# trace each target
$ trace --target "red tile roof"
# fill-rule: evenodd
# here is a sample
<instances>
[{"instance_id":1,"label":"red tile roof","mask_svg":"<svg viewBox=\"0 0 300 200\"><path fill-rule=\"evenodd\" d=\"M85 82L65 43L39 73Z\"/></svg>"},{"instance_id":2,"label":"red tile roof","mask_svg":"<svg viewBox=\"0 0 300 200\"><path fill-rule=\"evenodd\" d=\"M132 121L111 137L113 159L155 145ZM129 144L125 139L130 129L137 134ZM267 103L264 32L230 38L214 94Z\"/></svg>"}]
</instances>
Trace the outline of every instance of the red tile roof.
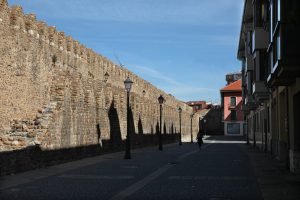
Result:
<instances>
[{"instance_id":1,"label":"red tile roof","mask_svg":"<svg viewBox=\"0 0 300 200\"><path fill-rule=\"evenodd\" d=\"M241 83L241 79L238 80L226 86L220 90L221 92L236 91L242 91Z\"/></svg>"}]
</instances>

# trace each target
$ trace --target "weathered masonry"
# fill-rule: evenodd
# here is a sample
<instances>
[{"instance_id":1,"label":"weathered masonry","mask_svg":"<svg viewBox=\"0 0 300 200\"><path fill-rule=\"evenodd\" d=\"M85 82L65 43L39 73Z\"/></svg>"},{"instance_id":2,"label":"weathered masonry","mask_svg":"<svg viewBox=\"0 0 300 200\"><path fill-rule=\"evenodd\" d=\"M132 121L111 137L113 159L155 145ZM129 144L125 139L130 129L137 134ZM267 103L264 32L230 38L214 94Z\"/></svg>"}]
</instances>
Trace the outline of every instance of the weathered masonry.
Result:
<instances>
[{"instance_id":1,"label":"weathered masonry","mask_svg":"<svg viewBox=\"0 0 300 200\"><path fill-rule=\"evenodd\" d=\"M159 122L159 105L157 99L161 93L166 100L163 106L163 135L174 135L179 132L178 106L182 107L182 127L183 139L190 140L190 116L192 109L182 102L177 100L126 69L115 64L111 61L87 48L78 42L42 22L37 21L34 14L23 14L22 8L18 6L8 7L7 0L0 0L0 152L6 152L15 151L37 146L43 151L49 151L95 145L99 145L99 138L116 143L121 143L126 137L126 94L123 83L127 76L134 82L130 100L132 115L132 122L135 135L149 135L157 133ZM194 116L193 131L195 136L199 128L198 126L199 116ZM108 81L104 82L104 76L106 72L110 75Z\"/></svg>"}]
</instances>

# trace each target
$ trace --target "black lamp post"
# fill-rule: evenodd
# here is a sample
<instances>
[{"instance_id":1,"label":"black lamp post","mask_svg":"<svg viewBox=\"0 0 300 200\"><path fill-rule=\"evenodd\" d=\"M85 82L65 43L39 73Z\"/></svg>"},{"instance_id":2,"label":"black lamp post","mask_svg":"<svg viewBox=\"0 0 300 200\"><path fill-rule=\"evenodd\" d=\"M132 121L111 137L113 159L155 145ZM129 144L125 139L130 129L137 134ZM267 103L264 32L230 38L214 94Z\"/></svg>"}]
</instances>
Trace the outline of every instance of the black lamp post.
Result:
<instances>
[{"instance_id":1,"label":"black lamp post","mask_svg":"<svg viewBox=\"0 0 300 200\"><path fill-rule=\"evenodd\" d=\"M204 124L204 128L203 126L204 131L204 135L206 135L206 126L207 120L205 119L203 120Z\"/></svg>"},{"instance_id":2,"label":"black lamp post","mask_svg":"<svg viewBox=\"0 0 300 200\"><path fill-rule=\"evenodd\" d=\"M182 139L181 126L181 118L182 108L180 107L178 108L179 114L179 126L180 130L178 131L180 131L179 140L179 145L182 145Z\"/></svg>"},{"instance_id":3,"label":"black lamp post","mask_svg":"<svg viewBox=\"0 0 300 200\"><path fill-rule=\"evenodd\" d=\"M100 122L99 115L99 107L98 103L96 108L97 122L97 127L98 141L101 148L102 148L102 140L100 130L99 120ZM108 80L109 76L110 75L106 72L103 76L103 80L101 80L102 84L101 82L101 86L103 89ZM102 103L102 106L104 106L103 108L105 107Z\"/></svg>"},{"instance_id":4,"label":"black lamp post","mask_svg":"<svg viewBox=\"0 0 300 200\"><path fill-rule=\"evenodd\" d=\"M130 129L129 124L129 101L130 91L133 83L128 76L127 78L124 82L125 88L127 92L127 129L126 144L125 157L123 158L127 159L131 159L130 146L130 132L129 127Z\"/></svg>"},{"instance_id":5,"label":"black lamp post","mask_svg":"<svg viewBox=\"0 0 300 200\"><path fill-rule=\"evenodd\" d=\"M108 81L109 75L107 72L104 74L104 78L103 82L106 83Z\"/></svg>"},{"instance_id":6,"label":"black lamp post","mask_svg":"<svg viewBox=\"0 0 300 200\"><path fill-rule=\"evenodd\" d=\"M193 128L192 123L194 114L193 112L190 116L191 120L191 143L193 143L193 129L192 126Z\"/></svg>"},{"instance_id":7,"label":"black lamp post","mask_svg":"<svg viewBox=\"0 0 300 200\"><path fill-rule=\"evenodd\" d=\"M159 139L159 150L161 151L163 150L162 133L162 105L165 101L164 97L161 95L158 97L158 101L160 105L160 124Z\"/></svg>"}]
</instances>

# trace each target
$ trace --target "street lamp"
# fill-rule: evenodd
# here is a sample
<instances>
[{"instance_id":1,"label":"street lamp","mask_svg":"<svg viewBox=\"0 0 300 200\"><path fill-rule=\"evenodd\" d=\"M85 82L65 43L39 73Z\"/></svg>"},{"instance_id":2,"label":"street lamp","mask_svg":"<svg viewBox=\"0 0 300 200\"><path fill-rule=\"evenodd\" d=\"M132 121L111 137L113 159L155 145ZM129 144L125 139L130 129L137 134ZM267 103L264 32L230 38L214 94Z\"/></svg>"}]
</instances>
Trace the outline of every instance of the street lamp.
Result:
<instances>
[{"instance_id":1,"label":"street lamp","mask_svg":"<svg viewBox=\"0 0 300 200\"><path fill-rule=\"evenodd\" d=\"M204 123L203 130L204 128L203 132L204 130L204 135L206 135L206 126L207 120L205 119L203 121Z\"/></svg>"},{"instance_id":2,"label":"street lamp","mask_svg":"<svg viewBox=\"0 0 300 200\"><path fill-rule=\"evenodd\" d=\"M192 130L193 132L192 124L194 113L192 113L191 115L190 113L191 123L191 143L193 143L193 135Z\"/></svg>"},{"instance_id":3,"label":"street lamp","mask_svg":"<svg viewBox=\"0 0 300 200\"><path fill-rule=\"evenodd\" d=\"M99 108L100 106L98 101L97 103L96 110L96 114L97 118L96 116L97 123L96 128L97 126L98 141L101 148L102 148L102 141L100 129L100 125L98 124L100 124L99 120L100 122L99 115ZM101 84L99 85L101 86L101 90L104 90L105 84L107 83L109 76L110 75L106 72L103 76L103 80L100 80ZM101 107L104 108L105 108L105 105L102 103Z\"/></svg>"},{"instance_id":4,"label":"street lamp","mask_svg":"<svg viewBox=\"0 0 300 200\"><path fill-rule=\"evenodd\" d=\"M123 158L127 159L131 159L130 148L130 140L129 119L130 118L129 115L129 97L131 88L133 83L128 76L127 78L124 82L125 88L127 92L127 131L126 142L125 157Z\"/></svg>"},{"instance_id":5,"label":"street lamp","mask_svg":"<svg viewBox=\"0 0 300 200\"><path fill-rule=\"evenodd\" d=\"M181 126L181 118L182 108L180 107L178 108L179 114L179 126L180 130L179 141L179 145L182 145L182 139Z\"/></svg>"},{"instance_id":6,"label":"street lamp","mask_svg":"<svg viewBox=\"0 0 300 200\"><path fill-rule=\"evenodd\" d=\"M164 97L161 95L158 97L158 101L160 105L160 124L159 139L159 149L161 152L163 148L162 139L162 105L165 101Z\"/></svg>"},{"instance_id":7,"label":"street lamp","mask_svg":"<svg viewBox=\"0 0 300 200\"><path fill-rule=\"evenodd\" d=\"M109 75L107 72L104 74L104 78L103 82L106 83L108 81Z\"/></svg>"}]
</instances>

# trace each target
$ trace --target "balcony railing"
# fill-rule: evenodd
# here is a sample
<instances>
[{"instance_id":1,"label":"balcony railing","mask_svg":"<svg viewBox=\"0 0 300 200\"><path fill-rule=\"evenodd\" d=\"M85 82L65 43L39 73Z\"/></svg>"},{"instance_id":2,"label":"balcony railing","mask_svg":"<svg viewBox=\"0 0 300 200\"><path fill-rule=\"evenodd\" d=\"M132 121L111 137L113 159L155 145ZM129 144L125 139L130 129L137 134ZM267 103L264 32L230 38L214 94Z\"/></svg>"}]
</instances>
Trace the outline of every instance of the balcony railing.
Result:
<instances>
[{"instance_id":1,"label":"balcony railing","mask_svg":"<svg viewBox=\"0 0 300 200\"><path fill-rule=\"evenodd\" d=\"M233 104L229 103L228 105L228 109L236 109L236 104Z\"/></svg>"}]
</instances>

